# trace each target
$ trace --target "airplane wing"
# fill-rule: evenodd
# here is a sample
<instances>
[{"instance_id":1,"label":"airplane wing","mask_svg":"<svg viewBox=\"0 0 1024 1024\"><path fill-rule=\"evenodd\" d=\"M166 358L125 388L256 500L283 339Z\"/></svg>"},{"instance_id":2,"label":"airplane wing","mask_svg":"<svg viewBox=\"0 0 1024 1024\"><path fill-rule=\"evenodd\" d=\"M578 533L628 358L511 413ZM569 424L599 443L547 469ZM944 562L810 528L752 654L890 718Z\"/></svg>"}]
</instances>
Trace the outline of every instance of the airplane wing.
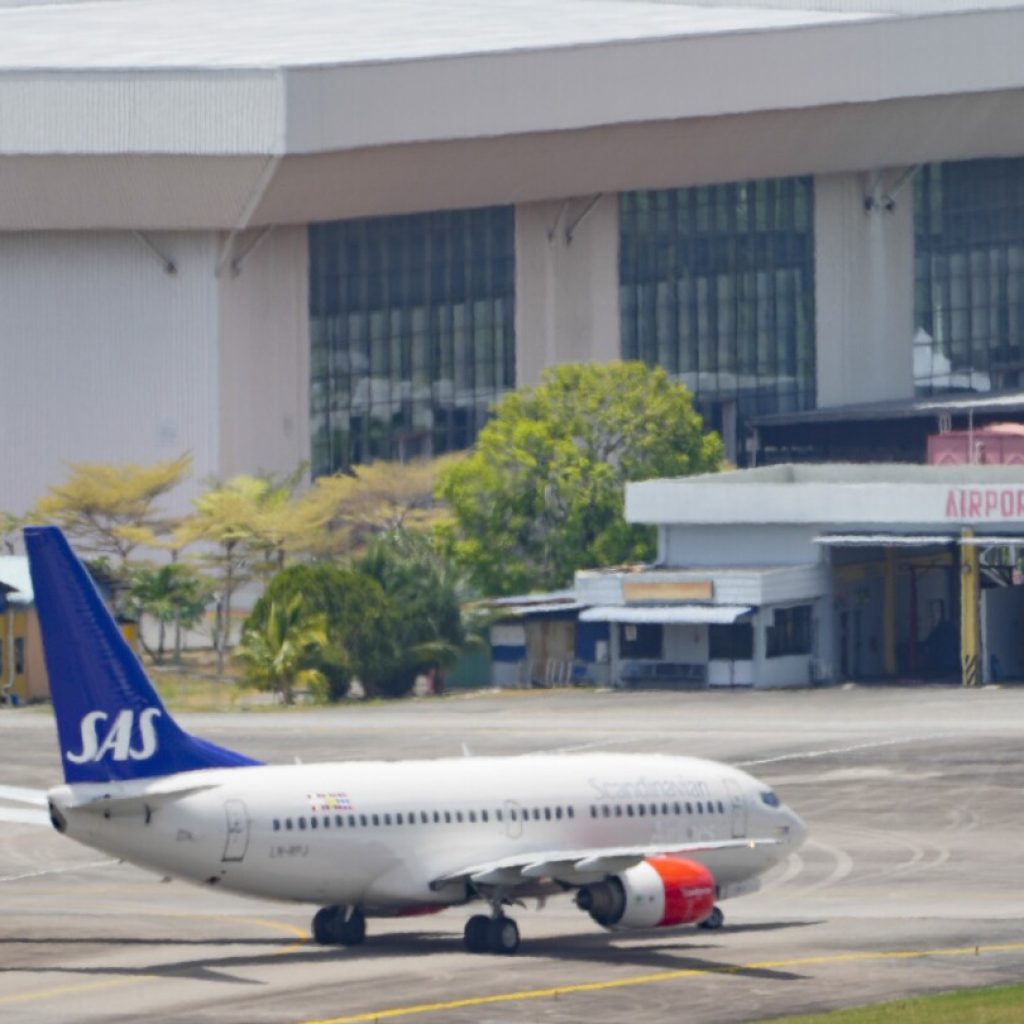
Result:
<instances>
[{"instance_id":1,"label":"airplane wing","mask_svg":"<svg viewBox=\"0 0 1024 1024\"><path fill-rule=\"evenodd\" d=\"M641 846L593 848L570 851L562 850L529 852L445 872L431 881L431 887L437 889L454 881L466 881L475 885L518 886L544 877L573 885L583 885L629 868L650 857L671 855L690 856L705 852L778 845L779 840L765 838L741 839L687 843L671 842Z\"/></svg>"},{"instance_id":2,"label":"airplane wing","mask_svg":"<svg viewBox=\"0 0 1024 1024\"><path fill-rule=\"evenodd\" d=\"M37 825L49 827L51 823L47 809L46 791L12 786L0 786L0 822ZM15 807L6 806L10 803L19 804Z\"/></svg>"}]
</instances>

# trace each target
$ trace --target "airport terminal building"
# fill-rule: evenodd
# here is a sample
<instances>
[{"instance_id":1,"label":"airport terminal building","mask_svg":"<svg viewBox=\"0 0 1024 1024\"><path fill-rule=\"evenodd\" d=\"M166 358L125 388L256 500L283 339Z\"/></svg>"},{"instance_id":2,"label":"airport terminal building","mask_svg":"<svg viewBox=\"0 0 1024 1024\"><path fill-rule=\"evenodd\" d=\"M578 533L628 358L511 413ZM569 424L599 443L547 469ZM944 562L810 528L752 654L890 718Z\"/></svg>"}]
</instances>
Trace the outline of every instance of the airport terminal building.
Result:
<instances>
[{"instance_id":1,"label":"airport terminal building","mask_svg":"<svg viewBox=\"0 0 1024 1024\"><path fill-rule=\"evenodd\" d=\"M495 398L562 361L642 358L685 382L739 464L817 453L813 441L860 417L844 438L871 442L871 425L888 415L953 425L997 402L1004 420L1023 412L1024 319L1024 4L990 0L750 0L744 7L635 0L355 1L341 5L314 0L90 0L60 4L0 0L0 428L5 510L23 512L75 459L148 461L192 451L196 480L243 471L289 471L306 458L318 475L370 459L440 452L470 444Z\"/></svg>"}]
</instances>

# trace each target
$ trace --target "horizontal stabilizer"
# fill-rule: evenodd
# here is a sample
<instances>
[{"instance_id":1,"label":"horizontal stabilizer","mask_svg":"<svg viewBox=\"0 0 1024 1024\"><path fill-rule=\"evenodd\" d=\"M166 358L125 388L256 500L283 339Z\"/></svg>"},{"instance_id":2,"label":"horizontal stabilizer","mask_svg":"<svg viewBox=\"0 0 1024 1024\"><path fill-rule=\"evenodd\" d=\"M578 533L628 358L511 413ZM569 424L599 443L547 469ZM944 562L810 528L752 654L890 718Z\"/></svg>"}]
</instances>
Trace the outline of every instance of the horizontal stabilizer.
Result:
<instances>
[{"instance_id":1,"label":"horizontal stabilizer","mask_svg":"<svg viewBox=\"0 0 1024 1024\"><path fill-rule=\"evenodd\" d=\"M50 827L51 821L48 812L39 808L23 806L19 807L0 806L0 822L5 823Z\"/></svg>"},{"instance_id":2,"label":"horizontal stabilizer","mask_svg":"<svg viewBox=\"0 0 1024 1024\"><path fill-rule=\"evenodd\" d=\"M0 785L0 800L44 808L48 805L46 791L21 787Z\"/></svg>"}]
</instances>

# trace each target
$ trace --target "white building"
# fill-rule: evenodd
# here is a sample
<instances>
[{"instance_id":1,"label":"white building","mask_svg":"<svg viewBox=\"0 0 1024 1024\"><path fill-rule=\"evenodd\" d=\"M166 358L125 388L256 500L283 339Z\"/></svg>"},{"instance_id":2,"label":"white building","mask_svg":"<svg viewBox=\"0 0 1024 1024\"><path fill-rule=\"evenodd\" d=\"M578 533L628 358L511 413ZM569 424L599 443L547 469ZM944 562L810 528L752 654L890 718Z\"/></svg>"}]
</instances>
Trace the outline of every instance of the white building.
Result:
<instances>
[{"instance_id":1,"label":"white building","mask_svg":"<svg viewBox=\"0 0 1024 1024\"><path fill-rule=\"evenodd\" d=\"M963 679L969 682L1024 678L1024 587L1019 586L1018 556L1024 545L1024 478L1018 466L919 466L877 465L782 465L680 479L653 480L627 485L626 513L628 521L655 525L659 536L656 566L578 573L574 594L581 623L607 623L607 633L582 637L586 644L608 640L608 665L594 665L592 676L615 683L779 686L864 679Z\"/></svg>"},{"instance_id":2,"label":"white building","mask_svg":"<svg viewBox=\"0 0 1024 1024\"><path fill-rule=\"evenodd\" d=\"M1013 394L1024 371L1024 61L1024 4L986 0L748 0L743 7L634 0L91 0L56 4L0 0L0 508L21 513L75 460L150 460L193 452L196 479L262 469L286 472L308 457L318 473L370 458L437 451L469 443L494 397L561 361L645 358L686 381L736 457L748 456L756 416L816 415L863 403L904 402L954 386Z\"/></svg>"}]
</instances>

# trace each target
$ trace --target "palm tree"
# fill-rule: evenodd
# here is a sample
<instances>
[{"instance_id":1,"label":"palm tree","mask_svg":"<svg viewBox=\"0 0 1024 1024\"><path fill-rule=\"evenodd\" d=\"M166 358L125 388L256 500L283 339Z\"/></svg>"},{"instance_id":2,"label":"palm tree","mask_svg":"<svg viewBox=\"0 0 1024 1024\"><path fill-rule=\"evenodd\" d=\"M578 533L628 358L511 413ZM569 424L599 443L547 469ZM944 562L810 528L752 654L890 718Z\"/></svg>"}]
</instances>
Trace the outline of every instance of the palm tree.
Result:
<instances>
[{"instance_id":1,"label":"palm tree","mask_svg":"<svg viewBox=\"0 0 1024 1024\"><path fill-rule=\"evenodd\" d=\"M143 566L131 571L127 606L130 612L140 615L147 614L157 620L159 632L157 650L151 653L157 663L162 663L164 656L166 626L175 626L174 647L175 663L181 662L181 632L195 626L201 618L212 597L212 583L189 566L181 563L173 562L156 568Z\"/></svg>"},{"instance_id":2,"label":"palm tree","mask_svg":"<svg viewBox=\"0 0 1024 1024\"><path fill-rule=\"evenodd\" d=\"M326 622L323 615L308 616L304 610L302 596L296 595L283 605L272 601L263 628L246 630L234 655L246 665L246 680L262 689L270 689L275 695L280 692L286 705L293 704L296 684L322 690L327 686L326 675L314 666L329 644L326 632Z\"/></svg>"}]
</instances>

